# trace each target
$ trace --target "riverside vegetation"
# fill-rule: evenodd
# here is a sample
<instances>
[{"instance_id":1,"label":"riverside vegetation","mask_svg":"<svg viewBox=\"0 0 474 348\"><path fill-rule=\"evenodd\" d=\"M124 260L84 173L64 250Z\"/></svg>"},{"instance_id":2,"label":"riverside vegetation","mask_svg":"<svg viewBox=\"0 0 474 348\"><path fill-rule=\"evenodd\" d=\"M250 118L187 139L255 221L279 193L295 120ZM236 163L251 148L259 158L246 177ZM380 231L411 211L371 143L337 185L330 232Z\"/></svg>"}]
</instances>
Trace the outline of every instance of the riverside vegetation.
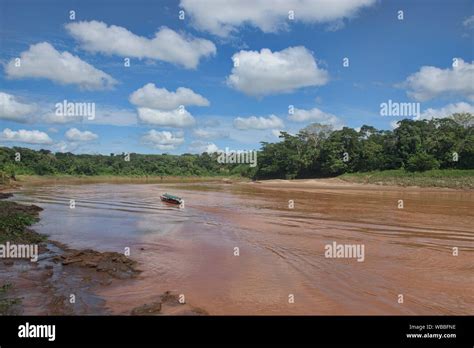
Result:
<instances>
[{"instance_id":1,"label":"riverside vegetation","mask_svg":"<svg viewBox=\"0 0 474 348\"><path fill-rule=\"evenodd\" d=\"M424 179L428 185L452 187L473 187L474 151L474 115L463 113L440 119L426 120L401 120L395 130L381 130L365 125L358 130L347 127L334 131L330 126L313 123L293 135L286 132L281 132L280 141L275 143L262 142L257 158L257 166L253 168L246 164L222 164L217 161L218 153L188 154L177 155L163 154L146 155L131 153L127 162L125 153L105 155L93 154L52 153L49 149L37 151L25 148L0 148L0 169L7 178L22 175L118 176L166 176L196 177L235 176L257 179L286 179L332 177L345 174L342 178L346 180L368 182L382 182L388 178L391 183L407 185L423 183ZM21 161L15 161L15 153L20 153ZM385 171L389 174L379 174Z\"/></svg>"}]
</instances>

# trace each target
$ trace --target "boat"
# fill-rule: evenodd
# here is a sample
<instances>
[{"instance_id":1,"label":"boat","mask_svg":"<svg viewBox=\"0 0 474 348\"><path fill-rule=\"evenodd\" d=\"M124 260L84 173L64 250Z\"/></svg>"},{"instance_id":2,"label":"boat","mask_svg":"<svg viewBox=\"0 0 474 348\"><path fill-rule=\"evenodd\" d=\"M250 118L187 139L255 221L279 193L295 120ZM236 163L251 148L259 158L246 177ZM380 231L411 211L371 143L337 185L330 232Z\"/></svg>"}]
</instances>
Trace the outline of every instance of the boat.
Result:
<instances>
[{"instance_id":1,"label":"boat","mask_svg":"<svg viewBox=\"0 0 474 348\"><path fill-rule=\"evenodd\" d=\"M160 196L161 201L163 201L169 203L181 205L183 203L183 199L179 197L166 193Z\"/></svg>"}]
</instances>

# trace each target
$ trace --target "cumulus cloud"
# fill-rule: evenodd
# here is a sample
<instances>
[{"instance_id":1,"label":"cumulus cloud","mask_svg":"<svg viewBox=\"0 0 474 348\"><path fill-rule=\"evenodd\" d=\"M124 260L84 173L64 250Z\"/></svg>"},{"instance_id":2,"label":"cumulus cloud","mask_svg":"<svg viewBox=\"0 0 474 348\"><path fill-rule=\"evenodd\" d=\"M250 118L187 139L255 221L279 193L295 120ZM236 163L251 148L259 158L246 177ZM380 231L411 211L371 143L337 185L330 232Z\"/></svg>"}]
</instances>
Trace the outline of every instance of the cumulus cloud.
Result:
<instances>
[{"instance_id":1,"label":"cumulus cloud","mask_svg":"<svg viewBox=\"0 0 474 348\"><path fill-rule=\"evenodd\" d=\"M137 125L137 115L134 109L129 109L121 108L111 105L104 105L96 104L95 118L91 119L87 116L77 116L57 115L54 109L49 104L43 106L41 113L38 118L34 118L37 123L58 124L84 124L105 125L124 126Z\"/></svg>"},{"instance_id":2,"label":"cumulus cloud","mask_svg":"<svg viewBox=\"0 0 474 348\"><path fill-rule=\"evenodd\" d=\"M177 109L169 111L165 111L147 108L138 108L138 117L140 121L144 123L162 126L181 128L182 127L189 127L195 125L195 119L187 110L183 109Z\"/></svg>"},{"instance_id":3,"label":"cumulus cloud","mask_svg":"<svg viewBox=\"0 0 474 348\"><path fill-rule=\"evenodd\" d=\"M92 141L98 139L98 135L89 131L81 131L76 128L70 128L65 134L67 140L73 142L85 142Z\"/></svg>"},{"instance_id":4,"label":"cumulus cloud","mask_svg":"<svg viewBox=\"0 0 474 348\"><path fill-rule=\"evenodd\" d=\"M269 49L264 48L260 52L256 51L241 51L233 55L234 66L231 75L227 77L227 81L228 85L248 95L255 96L261 96L282 93L291 92L299 88L311 86L320 86L328 83L329 75L327 71L318 67L316 62L311 52L301 45L297 47L290 47L281 51L273 52Z\"/></svg>"},{"instance_id":5,"label":"cumulus cloud","mask_svg":"<svg viewBox=\"0 0 474 348\"><path fill-rule=\"evenodd\" d=\"M27 102L19 99L15 96L7 93L0 92L0 119L4 119L23 123L46 124L83 124L92 123L96 125L104 125L127 126L137 124L137 115L135 110L131 109L121 108L111 105L96 104L95 117L90 119L89 116L78 116L60 115L56 114L56 105L58 101L43 102L37 103Z\"/></svg>"},{"instance_id":6,"label":"cumulus cloud","mask_svg":"<svg viewBox=\"0 0 474 348\"><path fill-rule=\"evenodd\" d=\"M38 130L33 130L31 131L22 129L17 131L14 131L6 127L0 135L0 141L11 142L19 142L31 144L52 144L52 140L47 133L42 132Z\"/></svg>"},{"instance_id":7,"label":"cumulus cloud","mask_svg":"<svg viewBox=\"0 0 474 348\"><path fill-rule=\"evenodd\" d=\"M464 102L449 104L443 107L437 109L433 108L429 108L423 111L420 116L415 118L417 120L425 119L442 118L448 117L455 113L470 113L474 115L474 105Z\"/></svg>"},{"instance_id":8,"label":"cumulus cloud","mask_svg":"<svg viewBox=\"0 0 474 348\"><path fill-rule=\"evenodd\" d=\"M21 122L26 122L30 117L33 112L37 109L36 105L22 102L18 100L18 98L13 95L1 92L0 93L0 119L4 119L12 121Z\"/></svg>"},{"instance_id":9,"label":"cumulus cloud","mask_svg":"<svg viewBox=\"0 0 474 348\"><path fill-rule=\"evenodd\" d=\"M190 151L194 152L195 153L214 153L219 151L219 149L217 145L211 142L195 141L191 143L189 147Z\"/></svg>"},{"instance_id":10,"label":"cumulus cloud","mask_svg":"<svg viewBox=\"0 0 474 348\"><path fill-rule=\"evenodd\" d=\"M157 131L152 129L142 136L142 142L147 145L161 150L173 150L179 146L184 143L184 137L182 132L178 132L174 133L167 131Z\"/></svg>"},{"instance_id":11,"label":"cumulus cloud","mask_svg":"<svg viewBox=\"0 0 474 348\"><path fill-rule=\"evenodd\" d=\"M465 62L459 58L456 65L451 68L443 69L431 66L424 66L417 72L408 77L401 87L408 87L408 95L418 101L425 101L444 94L449 95L453 95L465 97L474 101L474 63Z\"/></svg>"},{"instance_id":12,"label":"cumulus cloud","mask_svg":"<svg viewBox=\"0 0 474 348\"><path fill-rule=\"evenodd\" d=\"M247 25L259 28L264 32L274 32L287 27L289 11L294 11L294 20L306 23L329 23L354 16L361 8L373 5L377 0L350 0L338 1L316 0L291 0L279 1L257 0L181 0L180 4L190 16L195 27L223 37L228 35L237 30L238 26Z\"/></svg>"},{"instance_id":13,"label":"cumulus cloud","mask_svg":"<svg viewBox=\"0 0 474 348\"><path fill-rule=\"evenodd\" d=\"M151 39L137 35L122 27L114 25L108 26L106 23L97 21L83 21L69 23L65 25L66 29L76 40L80 42L82 48L88 51L117 55L125 57L133 57L141 59L145 58L159 60L184 66L186 68L192 69L196 68L201 58L214 55L216 52L216 47L211 41L203 39L190 37L176 32L166 27L162 27Z\"/></svg>"},{"instance_id":14,"label":"cumulus cloud","mask_svg":"<svg viewBox=\"0 0 474 348\"><path fill-rule=\"evenodd\" d=\"M31 45L28 50L21 53L20 56L21 65L17 67L14 59L7 63L5 67L5 72L8 78L14 79L29 78L45 78L57 83L64 85L71 84L78 85L81 89L88 90L102 90L111 88L118 82L109 75L68 52L59 52L50 44L46 42L42 42L34 45Z\"/></svg>"},{"instance_id":15,"label":"cumulus cloud","mask_svg":"<svg viewBox=\"0 0 474 348\"><path fill-rule=\"evenodd\" d=\"M252 129L259 129L259 130L275 128L283 128L284 126L283 121L278 117L274 115L270 115L269 118L252 116L247 118L237 117L233 122L234 127L241 130Z\"/></svg>"},{"instance_id":16,"label":"cumulus cloud","mask_svg":"<svg viewBox=\"0 0 474 348\"><path fill-rule=\"evenodd\" d=\"M178 108L180 105L187 106L193 105L198 106L207 106L210 104L207 99L188 88L180 87L175 92L171 92L164 88L157 88L154 83L149 83L131 94L129 99L132 104L143 107L162 110L170 110Z\"/></svg>"},{"instance_id":17,"label":"cumulus cloud","mask_svg":"<svg viewBox=\"0 0 474 348\"><path fill-rule=\"evenodd\" d=\"M297 122L315 122L323 124L331 125L335 128L339 128L344 123L338 117L332 114L323 111L317 108L307 110L294 108L294 113L288 116L289 120Z\"/></svg>"},{"instance_id":18,"label":"cumulus cloud","mask_svg":"<svg viewBox=\"0 0 474 348\"><path fill-rule=\"evenodd\" d=\"M169 91L164 88L157 88L153 83L149 83L135 91L130 95L129 99L131 103L139 107L137 110L139 121L150 124L172 127L189 127L195 125L195 119L185 108L185 106L208 106L210 101L188 88L180 87L175 92Z\"/></svg>"}]
</instances>

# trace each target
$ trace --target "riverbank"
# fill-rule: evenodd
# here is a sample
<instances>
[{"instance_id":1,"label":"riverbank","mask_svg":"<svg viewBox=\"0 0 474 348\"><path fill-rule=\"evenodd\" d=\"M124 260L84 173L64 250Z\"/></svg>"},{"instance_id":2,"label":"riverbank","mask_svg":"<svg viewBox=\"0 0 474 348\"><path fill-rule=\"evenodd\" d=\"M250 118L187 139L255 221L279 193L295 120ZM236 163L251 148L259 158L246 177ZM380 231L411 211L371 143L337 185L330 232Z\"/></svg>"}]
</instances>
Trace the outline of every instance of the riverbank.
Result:
<instances>
[{"instance_id":1,"label":"riverbank","mask_svg":"<svg viewBox=\"0 0 474 348\"><path fill-rule=\"evenodd\" d=\"M464 189L474 189L474 170L458 170L454 169L450 170L432 170L424 172L410 172L401 169L397 170L378 171L362 173L347 173L337 177L345 182L394 186L406 186L429 187L443 188Z\"/></svg>"},{"instance_id":2,"label":"riverbank","mask_svg":"<svg viewBox=\"0 0 474 348\"><path fill-rule=\"evenodd\" d=\"M23 205L9 200L13 195L10 191L19 188L4 184L0 189L0 261L3 266L0 270L0 292L0 315L100 315L109 314L150 315L173 314L200 315L207 313L203 310L180 302L177 294L167 292L156 295L156 301L131 308L127 312L117 313L112 312L107 308L104 300L96 294L106 288L115 287L129 284L141 274L138 263L125 255L115 252L100 252L93 250L79 250L71 248L64 244L51 240L45 235L37 233L31 226L39 221L42 208L35 205ZM11 247L20 250L20 246L37 250L33 260L9 252Z\"/></svg>"},{"instance_id":3,"label":"riverbank","mask_svg":"<svg viewBox=\"0 0 474 348\"><path fill-rule=\"evenodd\" d=\"M207 177L189 176L185 177L175 176L81 176L59 175L48 176L28 175L17 175L17 184L24 183L33 184L52 184L56 183L71 184L104 183L118 184L122 183L133 184L154 184L167 183L171 184L180 183L197 183L206 182L225 183L248 182L250 179L239 177Z\"/></svg>"},{"instance_id":4,"label":"riverbank","mask_svg":"<svg viewBox=\"0 0 474 348\"><path fill-rule=\"evenodd\" d=\"M12 185L20 186L22 182L34 185L53 184L57 183L66 184L108 183L113 184L180 184L203 183L246 184L254 182L268 186L274 186L279 183L284 187L298 187L305 186L309 189L313 187L330 186L347 186L362 185L375 187L380 186L432 188L445 188L467 190L474 189L474 170L434 170L423 172L410 172L401 169L397 170L378 171L361 173L347 173L334 178L295 179L291 180L272 179L252 181L251 179L237 176L207 176L203 177L195 176L81 176L59 175L48 176L26 175L19 175L16 182L10 181Z\"/></svg>"},{"instance_id":5,"label":"riverbank","mask_svg":"<svg viewBox=\"0 0 474 348\"><path fill-rule=\"evenodd\" d=\"M382 189L385 191L395 191L404 190L412 192L419 191L437 191L441 190L470 191L474 190L474 173L470 176L449 177L445 176L424 176L406 177L402 175L396 176L397 173L383 173L370 173L348 174L333 178L284 180L280 179L265 180L243 183L243 185L257 186L263 189L289 191L312 192L318 190L331 190L335 189L352 191L357 190L371 192Z\"/></svg>"}]
</instances>

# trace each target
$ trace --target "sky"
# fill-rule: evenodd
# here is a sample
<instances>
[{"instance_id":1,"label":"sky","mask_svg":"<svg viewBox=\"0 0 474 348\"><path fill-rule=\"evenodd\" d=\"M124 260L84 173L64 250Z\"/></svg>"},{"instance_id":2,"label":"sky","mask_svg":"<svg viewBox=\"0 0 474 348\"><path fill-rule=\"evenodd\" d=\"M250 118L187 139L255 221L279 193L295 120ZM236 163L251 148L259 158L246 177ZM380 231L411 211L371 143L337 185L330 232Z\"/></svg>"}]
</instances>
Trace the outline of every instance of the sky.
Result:
<instances>
[{"instance_id":1,"label":"sky","mask_svg":"<svg viewBox=\"0 0 474 348\"><path fill-rule=\"evenodd\" d=\"M183 0L179 1L121 0L76 1L70 0L0 0L0 146L18 146L62 152L85 153L168 153L173 154L211 152L228 148L232 150L259 149L261 141L277 142L280 131L296 134L299 130L314 122L331 125L335 130L347 126L356 129L366 124L382 129L393 129L402 118L427 119L447 116L455 112L474 112L474 2L470 0L340 0L336 1L316 0ZM381 103L419 103L420 112L407 115L381 114ZM69 109L61 110L66 102Z\"/></svg>"}]
</instances>

